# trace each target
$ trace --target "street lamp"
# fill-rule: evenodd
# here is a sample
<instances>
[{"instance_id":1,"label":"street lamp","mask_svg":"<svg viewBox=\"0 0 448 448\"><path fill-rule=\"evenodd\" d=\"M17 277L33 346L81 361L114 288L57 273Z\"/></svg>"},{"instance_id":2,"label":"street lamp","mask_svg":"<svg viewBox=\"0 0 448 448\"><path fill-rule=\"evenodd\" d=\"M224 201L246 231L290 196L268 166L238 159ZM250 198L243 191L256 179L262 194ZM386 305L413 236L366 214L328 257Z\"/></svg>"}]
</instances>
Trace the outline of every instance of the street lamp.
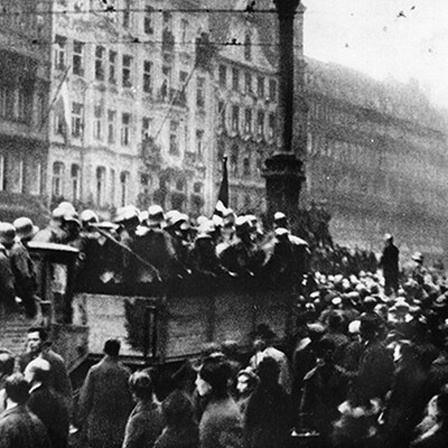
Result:
<instances>
[{"instance_id":1,"label":"street lamp","mask_svg":"<svg viewBox=\"0 0 448 448\"><path fill-rule=\"evenodd\" d=\"M280 129L281 148L265 161L265 167L263 171L263 176L266 181L266 188L268 212L268 221L271 221L275 211L281 211L287 214L293 227L297 223L299 196L302 184L304 180L303 163L296 157L292 142L293 131L294 73L294 18L301 0L274 0L279 22L279 104L278 109L280 120Z\"/></svg>"}]
</instances>

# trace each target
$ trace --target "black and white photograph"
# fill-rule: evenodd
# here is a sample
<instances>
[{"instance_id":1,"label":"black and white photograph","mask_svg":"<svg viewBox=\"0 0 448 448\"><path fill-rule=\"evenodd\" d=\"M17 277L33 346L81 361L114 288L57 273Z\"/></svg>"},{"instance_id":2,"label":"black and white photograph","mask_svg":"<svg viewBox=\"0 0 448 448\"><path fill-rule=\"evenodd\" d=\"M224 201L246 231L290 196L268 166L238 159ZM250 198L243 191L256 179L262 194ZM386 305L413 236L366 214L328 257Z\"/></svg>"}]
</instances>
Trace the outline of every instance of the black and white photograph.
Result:
<instances>
[{"instance_id":1,"label":"black and white photograph","mask_svg":"<svg viewBox=\"0 0 448 448\"><path fill-rule=\"evenodd\" d=\"M448 441L448 1L439 0L0 0L0 448L446 448Z\"/></svg>"}]
</instances>

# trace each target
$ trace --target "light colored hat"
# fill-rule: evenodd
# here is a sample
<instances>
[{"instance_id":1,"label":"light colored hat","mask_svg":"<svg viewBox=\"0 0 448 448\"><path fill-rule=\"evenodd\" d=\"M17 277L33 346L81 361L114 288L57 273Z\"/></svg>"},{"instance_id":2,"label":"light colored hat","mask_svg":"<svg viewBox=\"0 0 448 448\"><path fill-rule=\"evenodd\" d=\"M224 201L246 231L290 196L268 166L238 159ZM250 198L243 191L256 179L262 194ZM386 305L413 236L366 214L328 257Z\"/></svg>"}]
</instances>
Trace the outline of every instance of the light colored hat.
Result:
<instances>
[{"instance_id":1,"label":"light colored hat","mask_svg":"<svg viewBox=\"0 0 448 448\"><path fill-rule=\"evenodd\" d=\"M52 211L52 219L55 220L61 220L63 219L66 212L63 208L57 207Z\"/></svg>"},{"instance_id":2,"label":"light colored hat","mask_svg":"<svg viewBox=\"0 0 448 448\"><path fill-rule=\"evenodd\" d=\"M353 320L348 326L348 333L351 334L356 334L360 333L360 327L361 321L359 320Z\"/></svg>"},{"instance_id":3,"label":"light colored hat","mask_svg":"<svg viewBox=\"0 0 448 448\"><path fill-rule=\"evenodd\" d=\"M32 238L39 232L39 227L35 226L30 218L26 217L20 217L13 222L13 226L15 227L17 235L20 239L27 239Z\"/></svg>"},{"instance_id":4,"label":"light colored hat","mask_svg":"<svg viewBox=\"0 0 448 448\"><path fill-rule=\"evenodd\" d=\"M117 223L125 223L123 222L134 220L139 221L139 213L138 209L134 206L124 206L126 207L122 207L117 210L117 215L115 219L116 224Z\"/></svg>"},{"instance_id":5,"label":"light colored hat","mask_svg":"<svg viewBox=\"0 0 448 448\"><path fill-rule=\"evenodd\" d=\"M164 212L162 207L158 205L153 205L148 208L148 217L147 221L149 226L159 225L164 221L165 217Z\"/></svg>"},{"instance_id":6,"label":"light colored hat","mask_svg":"<svg viewBox=\"0 0 448 448\"><path fill-rule=\"evenodd\" d=\"M281 219L286 219L286 215L282 212L276 212L274 215L274 221L283 220Z\"/></svg>"},{"instance_id":7,"label":"light colored hat","mask_svg":"<svg viewBox=\"0 0 448 448\"><path fill-rule=\"evenodd\" d=\"M205 224L208 224L209 220L206 216L201 215L196 219L197 225L199 227L200 227Z\"/></svg>"},{"instance_id":8,"label":"light colored hat","mask_svg":"<svg viewBox=\"0 0 448 448\"><path fill-rule=\"evenodd\" d=\"M212 220L213 224L217 227L222 227L224 223L224 222L223 218L217 215L213 215Z\"/></svg>"},{"instance_id":9,"label":"light colored hat","mask_svg":"<svg viewBox=\"0 0 448 448\"><path fill-rule=\"evenodd\" d=\"M81 213L80 218L82 223L98 223L99 221L98 215L92 210L88 209L86 209Z\"/></svg>"},{"instance_id":10,"label":"light colored hat","mask_svg":"<svg viewBox=\"0 0 448 448\"><path fill-rule=\"evenodd\" d=\"M163 215L164 213L163 209L161 206L157 205L153 205L148 208L148 213L149 217L153 217L159 215Z\"/></svg>"},{"instance_id":11,"label":"light colored hat","mask_svg":"<svg viewBox=\"0 0 448 448\"><path fill-rule=\"evenodd\" d=\"M289 235L290 233L288 229L281 227L279 227L275 229L274 233L276 237L283 237Z\"/></svg>"},{"instance_id":12,"label":"light colored hat","mask_svg":"<svg viewBox=\"0 0 448 448\"><path fill-rule=\"evenodd\" d=\"M67 201L62 201L57 207L64 211L64 213L73 214L77 213L75 208L72 203L71 203Z\"/></svg>"},{"instance_id":13,"label":"light colored hat","mask_svg":"<svg viewBox=\"0 0 448 448\"><path fill-rule=\"evenodd\" d=\"M75 210L74 214L72 211L68 211L64 214L63 219L66 222L70 222L78 224L80 226L81 226L81 222L78 214Z\"/></svg>"}]
</instances>

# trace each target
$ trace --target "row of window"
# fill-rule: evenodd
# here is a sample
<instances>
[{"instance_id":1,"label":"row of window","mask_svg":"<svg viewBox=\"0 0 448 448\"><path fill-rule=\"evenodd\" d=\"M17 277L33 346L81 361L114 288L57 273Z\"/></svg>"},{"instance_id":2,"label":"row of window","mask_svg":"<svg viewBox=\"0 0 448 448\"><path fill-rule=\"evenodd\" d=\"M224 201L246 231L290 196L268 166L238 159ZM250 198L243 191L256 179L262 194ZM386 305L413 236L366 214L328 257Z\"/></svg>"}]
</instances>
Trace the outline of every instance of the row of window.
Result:
<instances>
[{"instance_id":1,"label":"row of window","mask_svg":"<svg viewBox=\"0 0 448 448\"><path fill-rule=\"evenodd\" d=\"M254 75L248 71L243 71L235 67L229 67L221 63L218 68L218 79L220 87L226 89L228 86L228 77L231 78L231 86L232 90L243 93L253 95L263 100L267 100L274 103L277 99L277 82L274 78L267 81L265 76L261 75Z\"/></svg>"},{"instance_id":2,"label":"row of window","mask_svg":"<svg viewBox=\"0 0 448 448\"><path fill-rule=\"evenodd\" d=\"M262 110L257 110L255 114L251 108L241 108L236 105L231 105L230 130L237 133L242 132L249 135L254 135L270 139L274 138L276 131L277 116L274 112L267 114ZM218 126L227 128L227 107L224 101L218 101ZM267 115L267 130L266 127L266 115Z\"/></svg>"},{"instance_id":3,"label":"row of window","mask_svg":"<svg viewBox=\"0 0 448 448\"><path fill-rule=\"evenodd\" d=\"M119 76L121 72L121 86L125 88L131 88L135 83L135 68L134 59L131 55L125 54L119 55L117 51L111 50L107 51L104 46L96 45L95 52L94 79L116 85L120 83ZM186 106L188 72L181 70L178 75L178 80L175 77L170 63L163 63L161 82L158 88L156 98L162 101L168 101L175 100L176 105ZM81 77L85 76L85 43L75 40L73 43L72 70L74 74ZM142 89L145 94L153 95L154 85L153 62L148 60L142 60ZM65 70L67 57L67 38L56 35L55 66L57 70ZM205 108L205 95L206 81L205 77L198 75L196 79L196 107L201 110ZM119 69L120 56L121 58L121 71Z\"/></svg>"},{"instance_id":4,"label":"row of window","mask_svg":"<svg viewBox=\"0 0 448 448\"><path fill-rule=\"evenodd\" d=\"M58 161L53 163L52 172L52 197L57 198L65 198L75 202L81 200L81 190L82 174L81 167L76 164L71 164L68 176L64 162ZM97 207L104 207L108 204L115 205L117 191L116 190L117 175L114 169L107 170L104 166L97 166L95 170L94 200ZM127 171L121 171L119 175L119 206L126 206L129 202L129 191L130 173Z\"/></svg>"},{"instance_id":5,"label":"row of window","mask_svg":"<svg viewBox=\"0 0 448 448\"><path fill-rule=\"evenodd\" d=\"M108 145L117 143L117 111L112 109L108 109L107 113L101 105L94 106L93 129L93 135L96 140L101 141L107 141ZM83 104L74 102L72 108L71 134L73 138L78 138L82 137L83 127ZM119 142L121 146L128 146L131 144L132 132L131 122L132 118L131 114L123 112L120 119L120 129ZM180 137L180 123L175 120L171 120L169 124L169 153L172 155L180 155L179 141ZM152 119L148 117L143 117L141 121L141 141L143 142L151 136L152 132ZM204 155L204 130L198 128L195 133L195 151L200 158ZM63 135L64 131L63 119L61 115L55 115L55 133Z\"/></svg>"},{"instance_id":6,"label":"row of window","mask_svg":"<svg viewBox=\"0 0 448 448\"><path fill-rule=\"evenodd\" d=\"M119 55L117 51L113 50L106 51L105 47L101 45L96 45L94 56L94 78L99 81L106 81L114 85L118 84L119 68ZM86 57L86 43L75 39L72 48L72 53L71 66L73 74L83 77L85 76ZM66 70L68 63L68 41L66 37L60 35L56 35L56 42L54 58L54 65L57 70ZM132 87L133 57L127 54L121 54L121 83L123 87ZM151 64L149 61L144 61L143 65L144 77L150 76Z\"/></svg>"}]
</instances>

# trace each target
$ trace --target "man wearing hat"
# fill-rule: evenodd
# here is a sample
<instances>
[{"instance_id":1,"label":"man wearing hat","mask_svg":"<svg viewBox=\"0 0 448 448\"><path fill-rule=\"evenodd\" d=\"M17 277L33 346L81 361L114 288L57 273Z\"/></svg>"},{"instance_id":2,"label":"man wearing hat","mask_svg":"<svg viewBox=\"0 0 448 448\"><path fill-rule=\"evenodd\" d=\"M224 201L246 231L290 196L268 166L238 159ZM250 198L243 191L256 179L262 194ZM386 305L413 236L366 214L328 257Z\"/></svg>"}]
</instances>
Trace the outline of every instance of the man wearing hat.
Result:
<instances>
[{"instance_id":1,"label":"man wearing hat","mask_svg":"<svg viewBox=\"0 0 448 448\"><path fill-rule=\"evenodd\" d=\"M62 243L65 241L66 237L65 231L63 229L63 219L65 212L62 208L57 208L52 211L51 221L46 228L39 230L33 238L33 241L44 242L58 243Z\"/></svg>"},{"instance_id":2,"label":"man wearing hat","mask_svg":"<svg viewBox=\"0 0 448 448\"><path fill-rule=\"evenodd\" d=\"M4 312L11 313L17 310L17 306L15 298L16 294L14 285L15 281L11 265L10 255L10 251L15 241L16 232L13 224L1 222L0 225L0 304L2 307Z\"/></svg>"},{"instance_id":3,"label":"man wearing hat","mask_svg":"<svg viewBox=\"0 0 448 448\"><path fill-rule=\"evenodd\" d=\"M77 212L70 212L68 211L64 213L62 227L65 232L66 238L61 242L75 248L81 249L81 237L80 239L81 223Z\"/></svg>"},{"instance_id":4,"label":"man wearing hat","mask_svg":"<svg viewBox=\"0 0 448 448\"><path fill-rule=\"evenodd\" d=\"M276 285L286 287L295 286L300 288L304 275L308 272L310 252L306 242L298 237L290 234L289 229L282 227L277 227L274 231L274 237L266 247L268 255L268 260L265 266L266 273Z\"/></svg>"},{"instance_id":5,"label":"man wearing hat","mask_svg":"<svg viewBox=\"0 0 448 448\"><path fill-rule=\"evenodd\" d=\"M174 275L177 268L177 260L172 238L164 228L165 219L165 215L161 206L157 205L153 205L148 208L148 216L145 228L139 233L135 250L139 256L157 269L162 280L167 280ZM148 269L141 262L138 264L139 278L145 279Z\"/></svg>"},{"instance_id":6,"label":"man wearing hat","mask_svg":"<svg viewBox=\"0 0 448 448\"><path fill-rule=\"evenodd\" d=\"M389 234L386 234L384 240L384 247L382 255L380 260L379 267L383 269L383 274L385 281L385 293L389 296L393 292L396 294L398 290L399 266L399 249L394 245L393 240L393 236Z\"/></svg>"},{"instance_id":7,"label":"man wearing hat","mask_svg":"<svg viewBox=\"0 0 448 448\"><path fill-rule=\"evenodd\" d=\"M413 263L413 267L411 269L410 275L419 285L423 285L424 281L424 278L427 273L427 269L423 266L424 258L422 253L417 251L412 256Z\"/></svg>"},{"instance_id":8,"label":"man wearing hat","mask_svg":"<svg viewBox=\"0 0 448 448\"><path fill-rule=\"evenodd\" d=\"M190 255L192 272L195 276L202 280L210 280L215 278L220 275L227 274L229 273L221 264L215 250L215 243L213 239L213 234L215 231L215 227L212 222L210 222L198 227L196 236Z\"/></svg>"},{"instance_id":9,"label":"man wearing hat","mask_svg":"<svg viewBox=\"0 0 448 448\"><path fill-rule=\"evenodd\" d=\"M138 277L138 261L135 256L132 255L136 248L137 235L136 234L137 229L140 224L139 211L135 206L125 206L117 210L117 215L114 222L119 225L118 234L118 239L122 245L128 248L128 251L124 250L121 251L121 265L120 265L124 283L131 285L135 282Z\"/></svg>"},{"instance_id":10,"label":"man wearing hat","mask_svg":"<svg viewBox=\"0 0 448 448\"><path fill-rule=\"evenodd\" d=\"M15 288L17 295L22 301L27 317L34 318L37 312L37 307L36 303L39 299L36 297L37 291L37 280L34 265L27 247L28 242L36 235L39 230L28 217L22 217L15 220L13 224L16 230L17 236L10 253L11 266L15 279Z\"/></svg>"},{"instance_id":11,"label":"man wearing hat","mask_svg":"<svg viewBox=\"0 0 448 448\"><path fill-rule=\"evenodd\" d=\"M279 376L279 384L283 387L287 394L290 394L292 390L292 377L290 364L286 354L274 347L275 334L267 324L259 324L255 333L254 343L253 344L256 351L250 361L250 365L256 372L263 359L268 358L266 357L272 358L276 361L280 369Z\"/></svg>"},{"instance_id":12,"label":"man wearing hat","mask_svg":"<svg viewBox=\"0 0 448 448\"><path fill-rule=\"evenodd\" d=\"M219 256L224 267L230 271L242 276L249 276L251 277L260 272L265 260L265 254L256 243L252 240L250 223L245 216L240 216L235 220L236 238L223 251Z\"/></svg>"},{"instance_id":13,"label":"man wearing hat","mask_svg":"<svg viewBox=\"0 0 448 448\"><path fill-rule=\"evenodd\" d=\"M101 274L104 270L104 263L101 262L102 248L99 241L103 241L104 237L97 231L96 226L100 221L97 215L93 210L87 209L80 214L80 218L82 226L79 236L80 240L80 251L83 255L83 261L79 263L75 283L75 288L80 291L93 291L99 283Z\"/></svg>"},{"instance_id":14,"label":"man wearing hat","mask_svg":"<svg viewBox=\"0 0 448 448\"><path fill-rule=\"evenodd\" d=\"M170 235L172 244L179 264L178 269L180 274L182 275L190 273L190 268L189 264L190 258L190 253L193 246L191 236L191 228L188 215L181 213L176 210L172 210L173 214L169 215L170 212L167 212L167 223L165 228L166 232Z\"/></svg>"}]
</instances>

